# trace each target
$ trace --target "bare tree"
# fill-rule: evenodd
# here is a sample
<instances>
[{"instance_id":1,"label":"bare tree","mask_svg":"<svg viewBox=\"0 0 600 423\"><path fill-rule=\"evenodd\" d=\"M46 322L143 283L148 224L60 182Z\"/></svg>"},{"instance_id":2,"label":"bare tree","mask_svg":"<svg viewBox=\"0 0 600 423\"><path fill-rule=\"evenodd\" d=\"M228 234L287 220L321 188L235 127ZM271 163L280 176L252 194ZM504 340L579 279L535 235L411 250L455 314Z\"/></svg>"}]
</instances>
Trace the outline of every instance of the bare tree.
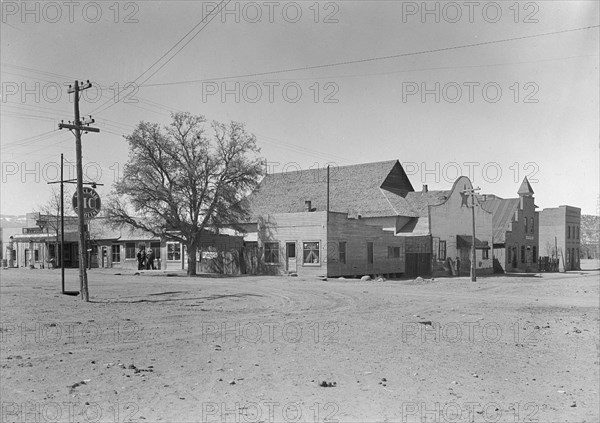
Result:
<instances>
[{"instance_id":1,"label":"bare tree","mask_svg":"<svg viewBox=\"0 0 600 423\"><path fill-rule=\"evenodd\" d=\"M209 126L203 116L196 116L189 113L177 113L172 115L172 123L163 129L157 124L141 122L130 136L125 137L129 144L129 159L124 167L123 178L115 183L113 195L107 209L109 219L114 225L125 224L149 232L162 238L182 242L188 249L188 275L196 275L196 254L203 232L208 229L217 229L225 226L237 228L236 222L244 221L248 213L245 197L256 186L263 171L255 136L246 132L243 124L234 122L227 124L213 122Z\"/></svg>"}]
</instances>

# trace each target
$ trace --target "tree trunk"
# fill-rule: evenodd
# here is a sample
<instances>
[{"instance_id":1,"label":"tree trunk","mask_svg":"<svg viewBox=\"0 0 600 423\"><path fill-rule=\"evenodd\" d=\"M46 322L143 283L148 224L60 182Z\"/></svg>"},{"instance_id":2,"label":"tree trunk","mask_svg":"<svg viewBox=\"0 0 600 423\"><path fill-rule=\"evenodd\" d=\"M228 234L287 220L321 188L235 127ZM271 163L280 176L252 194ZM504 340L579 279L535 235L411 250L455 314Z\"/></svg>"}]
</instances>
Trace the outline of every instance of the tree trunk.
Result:
<instances>
[{"instance_id":1,"label":"tree trunk","mask_svg":"<svg viewBox=\"0 0 600 423\"><path fill-rule=\"evenodd\" d=\"M194 243L194 245L188 245L187 247L188 265L187 272L187 276L194 276L197 274L196 269L196 259L197 247Z\"/></svg>"}]
</instances>

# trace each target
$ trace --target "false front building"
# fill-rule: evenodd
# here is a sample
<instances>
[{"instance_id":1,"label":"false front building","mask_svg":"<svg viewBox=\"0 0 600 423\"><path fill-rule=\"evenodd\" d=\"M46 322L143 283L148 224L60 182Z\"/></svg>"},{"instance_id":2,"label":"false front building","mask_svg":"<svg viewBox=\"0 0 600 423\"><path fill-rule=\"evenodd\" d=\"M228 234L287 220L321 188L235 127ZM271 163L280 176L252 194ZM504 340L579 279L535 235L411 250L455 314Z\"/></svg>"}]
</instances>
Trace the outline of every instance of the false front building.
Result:
<instances>
[{"instance_id":1,"label":"false front building","mask_svg":"<svg viewBox=\"0 0 600 423\"><path fill-rule=\"evenodd\" d=\"M552 257L556 257L559 262L559 271L576 270L580 270L580 259L581 237L580 231L581 223L581 209L576 207L564 205L554 208L549 208L543 209L540 213L540 234L539 243L542 255Z\"/></svg>"}]
</instances>

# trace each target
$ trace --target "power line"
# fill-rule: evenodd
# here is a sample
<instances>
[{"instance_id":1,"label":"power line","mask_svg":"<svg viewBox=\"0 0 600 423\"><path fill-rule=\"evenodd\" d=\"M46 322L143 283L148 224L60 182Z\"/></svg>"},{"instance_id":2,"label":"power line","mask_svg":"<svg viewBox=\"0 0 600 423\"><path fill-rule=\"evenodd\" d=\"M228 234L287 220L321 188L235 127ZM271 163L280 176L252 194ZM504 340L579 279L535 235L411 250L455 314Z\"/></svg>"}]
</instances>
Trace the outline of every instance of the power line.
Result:
<instances>
[{"instance_id":1,"label":"power line","mask_svg":"<svg viewBox=\"0 0 600 423\"><path fill-rule=\"evenodd\" d=\"M141 86L159 71L168 63L194 39L200 34L209 23L217 16L217 12L219 12L228 5L231 0L221 0L221 2L206 16L179 40L165 53L147 69L135 79L132 83L136 83L139 79L156 65L172 51L201 25L202 25L192 37L186 42L169 58L138 85ZM116 103L104 108L109 102L108 101L92 111L95 113L99 113L106 110ZM117 102L120 102L120 97L119 95ZM207 17L211 18L206 22ZM122 93L125 90L121 90Z\"/></svg>"},{"instance_id":2,"label":"power line","mask_svg":"<svg viewBox=\"0 0 600 423\"><path fill-rule=\"evenodd\" d=\"M591 26L551 32L509 38L447 47L383 56L337 62L325 64L304 66L294 68L290 68L231 76L212 78L194 80L148 84L145 87L183 84L207 81L215 81L231 79L237 79L258 76L277 74L342 66L353 64L364 63L387 60L404 57L428 54L441 52L482 46L535 38L596 28L600 27L600 25Z\"/></svg>"},{"instance_id":3,"label":"power line","mask_svg":"<svg viewBox=\"0 0 600 423\"><path fill-rule=\"evenodd\" d=\"M277 78L277 81L301 81L305 80L310 81L332 79L357 78L375 76L381 76L392 75L402 73L419 72L437 70L475 69L480 68L507 66L538 63L592 57L597 57L600 55L579 55L557 58L543 59L528 61L484 64L480 65L449 66L437 67L414 68L383 72L371 72L355 74L335 75L295 78ZM252 82L270 81L274 79L251 79ZM183 84L190 81L171 82L170 84ZM191 81L192 83L203 81L213 81L206 78L206 80ZM162 84L149 84L144 87L148 87Z\"/></svg>"}]
</instances>

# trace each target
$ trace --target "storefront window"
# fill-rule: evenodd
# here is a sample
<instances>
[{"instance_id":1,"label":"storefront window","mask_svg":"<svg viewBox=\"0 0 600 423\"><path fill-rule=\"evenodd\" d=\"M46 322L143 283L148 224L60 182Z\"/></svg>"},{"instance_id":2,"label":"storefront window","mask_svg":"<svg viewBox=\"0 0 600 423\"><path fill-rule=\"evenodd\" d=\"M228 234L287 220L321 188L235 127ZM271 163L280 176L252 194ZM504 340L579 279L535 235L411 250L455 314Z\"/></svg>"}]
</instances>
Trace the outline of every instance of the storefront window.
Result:
<instances>
[{"instance_id":1,"label":"storefront window","mask_svg":"<svg viewBox=\"0 0 600 423\"><path fill-rule=\"evenodd\" d=\"M303 262L305 265L318 264L320 263L320 242L303 242Z\"/></svg>"},{"instance_id":2,"label":"storefront window","mask_svg":"<svg viewBox=\"0 0 600 423\"><path fill-rule=\"evenodd\" d=\"M177 242L167 242L167 260L172 261L180 261L181 259L181 243Z\"/></svg>"}]
</instances>

